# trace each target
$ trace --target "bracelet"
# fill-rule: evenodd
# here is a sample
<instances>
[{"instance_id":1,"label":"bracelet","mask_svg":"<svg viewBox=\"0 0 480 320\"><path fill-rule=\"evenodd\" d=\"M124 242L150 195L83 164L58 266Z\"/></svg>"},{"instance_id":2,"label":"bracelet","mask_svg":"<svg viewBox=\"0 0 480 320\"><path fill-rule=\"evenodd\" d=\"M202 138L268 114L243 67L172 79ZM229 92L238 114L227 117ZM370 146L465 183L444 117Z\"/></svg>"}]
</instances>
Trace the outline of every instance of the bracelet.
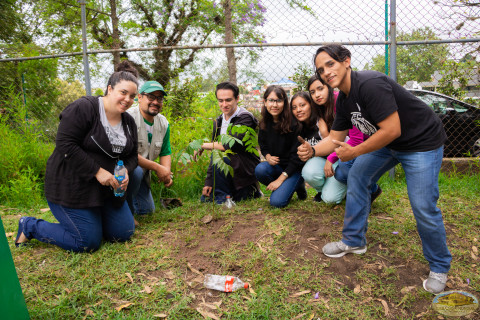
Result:
<instances>
[{"instance_id":1,"label":"bracelet","mask_svg":"<svg viewBox=\"0 0 480 320\"><path fill-rule=\"evenodd\" d=\"M315 157L316 152L313 146L311 147L312 149L312 158Z\"/></svg>"}]
</instances>

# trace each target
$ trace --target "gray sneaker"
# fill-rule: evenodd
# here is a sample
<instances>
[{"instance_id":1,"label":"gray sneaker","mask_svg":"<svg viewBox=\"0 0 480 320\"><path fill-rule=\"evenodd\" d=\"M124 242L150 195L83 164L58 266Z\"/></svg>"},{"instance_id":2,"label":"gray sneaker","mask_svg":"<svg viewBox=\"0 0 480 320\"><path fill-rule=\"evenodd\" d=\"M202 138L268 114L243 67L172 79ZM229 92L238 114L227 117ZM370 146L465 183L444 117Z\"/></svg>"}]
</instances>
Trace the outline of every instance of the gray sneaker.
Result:
<instances>
[{"instance_id":1,"label":"gray sneaker","mask_svg":"<svg viewBox=\"0 0 480 320\"><path fill-rule=\"evenodd\" d=\"M448 273L437 273L430 271L428 279L424 280L423 285L423 286L425 290L434 294L438 294L442 292L444 289L446 285Z\"/></svg>"},{"instance_id":2,"label":"gray sneaker","mask_svg":"<svg viewBox=\"0 0 480 320\"><path fill-rule=\"evenodd\" d=\"M344 256L344 255L349 253L362 254L366 252L367 250L367 246L357 247L351 247L345 244L341 241L337 242L332 242L325 245L322 250L325 255L332 258L338 258Z\"/></svg>"}]
</instances>

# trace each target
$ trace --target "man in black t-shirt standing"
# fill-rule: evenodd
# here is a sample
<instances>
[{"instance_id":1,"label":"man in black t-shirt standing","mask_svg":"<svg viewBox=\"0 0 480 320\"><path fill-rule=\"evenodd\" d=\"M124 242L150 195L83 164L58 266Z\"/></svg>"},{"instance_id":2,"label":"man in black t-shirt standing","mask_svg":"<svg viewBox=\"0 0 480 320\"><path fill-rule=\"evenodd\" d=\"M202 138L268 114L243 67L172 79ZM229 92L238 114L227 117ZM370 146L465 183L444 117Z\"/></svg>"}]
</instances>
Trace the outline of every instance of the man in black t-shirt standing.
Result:
<instances>
[{"instance_id":1,"label":"man in black t-shirt standing","mask_svg":"<svg viewBox=\"0 0 480 320\"><path fill-rule=\"evenodd\" d=\"M336 105L336 116L329 136L313 148L306 143L301 145L298 150L299 157L306 162L314 154L324 156L335 150L341 161L347 161L357 157L348 177L345 215L341 241L329 243L323 247L324 254L330 257L337 258L349 253L361 254L366 252L366 234L370 209L370 188L385 173L400 162L404 170L410 203L417 223L417 227L422 243L424 255L430 266L430 275L423 283L424 289L435 294L442 292L446 283L451 260L451 256L446 243L446 234L441 211L436 205L439 196L438 177L443 156L443 145L447 138L440 119L434 114L433 110L386 75L373 71L352 71L350 64L351 55L348 49L339 45L328 45L318 49L315 56L316 75L321 81L339 89L340 93ZM371 138L354 147L343 142L353 124Z\"/></svg>"}]
</instances>

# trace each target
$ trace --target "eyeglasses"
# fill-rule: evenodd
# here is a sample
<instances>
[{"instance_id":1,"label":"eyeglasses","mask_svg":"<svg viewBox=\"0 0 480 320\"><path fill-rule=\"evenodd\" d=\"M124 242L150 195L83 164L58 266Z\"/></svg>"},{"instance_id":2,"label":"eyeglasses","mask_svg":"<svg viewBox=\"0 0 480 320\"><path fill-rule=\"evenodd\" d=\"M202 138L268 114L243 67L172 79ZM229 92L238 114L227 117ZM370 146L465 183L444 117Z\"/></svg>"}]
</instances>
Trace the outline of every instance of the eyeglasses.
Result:
<instances>
[{"instance_id":1,"label":"eyeglasses","mask_svg":"<svg viewBox=\"0 0 480 320\"><path fill-rule=\"evenodd\" d=\"M146 93L142 94L142 95L146 96L149 101L152 102L155 100L156 100L160 103L162 103L164 99L164 96L156 96L152 94L148 93Z\"/></svg>"},{"instance_id":2,"label":"eyeglasses","mask_svg":"<svg viewBox=\"0 0 480 320\"><path fill-rule=\"evenodd\" d=\"M276 104L274 103L279 104L284 100L279 99L275 100L277 99L267 99L266 101L271 104Z\"/></svg>"}]
</instances>

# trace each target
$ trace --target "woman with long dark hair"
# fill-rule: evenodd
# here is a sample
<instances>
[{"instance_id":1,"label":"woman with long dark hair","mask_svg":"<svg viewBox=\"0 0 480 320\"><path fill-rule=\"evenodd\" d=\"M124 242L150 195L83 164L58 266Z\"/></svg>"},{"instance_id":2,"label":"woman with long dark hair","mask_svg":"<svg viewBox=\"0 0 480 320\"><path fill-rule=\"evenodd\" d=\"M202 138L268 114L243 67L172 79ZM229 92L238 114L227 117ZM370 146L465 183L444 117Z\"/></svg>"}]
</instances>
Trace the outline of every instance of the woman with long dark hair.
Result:
<instances>
[{"instance_id":1,"label":"woman with long dark hair","mask_svg":"<svg viewBox=\"0 0 480 320\"><path fill-rule=\"evenodd\" d=\"M319 124L322 137L325 138L329 135L331 129L334 121L336 110L336 101L339 93L319 79L314 75L308 80L307 87L314 104L319 111L321 122L323 121L324 125ZM349 171L353 164L355 159L344 162L340 161L335 152L332 152L326 159L323 170L326 178L334 176L337 181L347 184L348 176ZM363 142L368 136L363 134L359 129L354 126L348 131L348 137L346 143L353 147ZM371 189L371 203L383 192L378 184L374 184ZM317 194L316 198L318 202L322 196Z\"/></svg>"},{"instance_id":2,"label":"woman with long dark hair","mask_svg":"<svg viewBox=\"0 0 480 320\"><path fill-rule=\"evenodd\" d=\"M285 207L289 202L296 190L300 200L306 199L307 195L303 179L301 176L301 170L303 166L303 162L298 158L297 151L298 145L295 122L291 116L287 95L284 89L279 86L272 85L267 88L264 94L264 105L261 112L260 129L258 138L261 151L266 160L258 165L255 170L255 174L259 182L267 186L267 190L271 190L270 204L275 207Z\"/></svg>"},{"instance_id":3,"label":"woman with long dark hair","mask_svg":"<svg viewBox=\"0 0 480 320\"><path fill-rule=\"evenodd\" d=\"M109 241L126 241L133 235L135 228L132 214L125 200L125 196L115 197L113 190L120 187L125 191L129 181L128 172L132 172L138 164L137 145L137 130L134 120L126 111L132 104L137 93L138 83L137 79L138 73L128 62L123 62L109 78L105 95L100 97L86 96L71 103L62 111L56 139L56 146L47 163L45 178L45 194L52 213L59 223L52 223L32 217L24 217L20 219L15 245L19 246L34 238L40 241L56 245L66 250L77 252L91 252L97 250L100 246L102 239ZM122 160L127 170L124 180L120 185L113 173L118 160Z\"/></svg>"},{"instance_id":4,"label":"woman with long dark hair","mask_svg":"<svg viewBox=\"0 0 480 320\"><path fill-rule=\"evenodd\" d=\"M291 100L291 109L294 116L299 122L299 133L301 137L311 145L315 145L328 135L326 121L321 117L319 108L315 107L309 93L302 91L296 93ZM317 193L313 200L319 202L323 201L327 203L340 203L345 195L346 191L346 185L337 181L333 176L327 176L324 170L327 159L323 157L311 157L305 164L302 170L302 176L307 183L317 191Z\"/></svg>"}]
</instances>

